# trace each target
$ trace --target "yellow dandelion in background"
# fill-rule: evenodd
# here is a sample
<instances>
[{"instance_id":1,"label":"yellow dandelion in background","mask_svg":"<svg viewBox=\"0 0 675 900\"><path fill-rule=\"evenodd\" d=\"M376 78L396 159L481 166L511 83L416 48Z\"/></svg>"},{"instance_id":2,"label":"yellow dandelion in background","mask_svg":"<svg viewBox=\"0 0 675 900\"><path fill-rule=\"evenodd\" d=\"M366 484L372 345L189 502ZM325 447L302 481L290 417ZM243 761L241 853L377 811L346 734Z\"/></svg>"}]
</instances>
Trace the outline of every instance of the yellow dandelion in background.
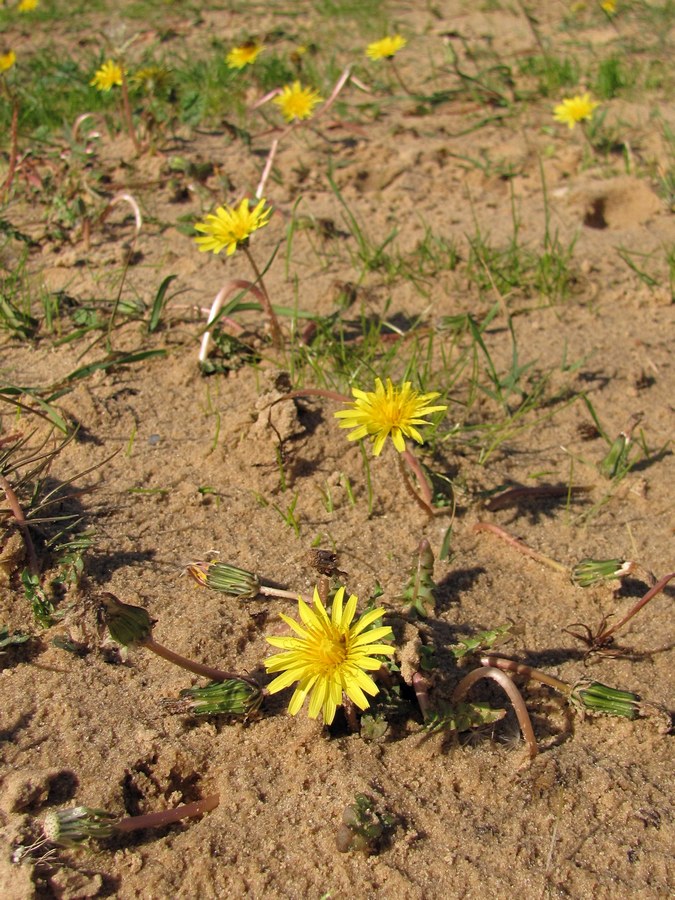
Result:
<instances>
[{"instance_id":1,"label":"yellow dandelion in background","mask_svg":"<svg viewBox=\"0 0 675 900\"><path fill-rule=\"evenodd\" d=\"M616 11L616 7L617 5L616 0L604 0L599 4L602 10L609 15L613 15Z\"/></svg>"},{"instance_id":2,"label":"yellow dandelion in background","mask_svg":"<svg viewBox=\"0 0 675 900\"><path fill-rule=\"evenodd\" d=\"M434 412L444 411L448 407L444 405L430 406L429 403L441 395L436 392L421 394L413 389L410 382L406 382L400 387L395 387L389 378L385 387L380 379L376 378L374 392L365 392L353 387L352 392L356 399L351 404L351 409L339 411L333 415L342 420L339 427L356 429L348 435L348 440L357 440L370 436L374 443L373 453L377 457L381 452L387 437L391 436L395 449L402 453L406 449L405 436L413 439L422 444L422 437L415 426L430 424L422 418Z\"/></svg>"},{"instance_id":3,"label":"yellow dandelion in background","mask_svg":"<svg viewBox=\"0 0 675 900\"><path fill-rule=\"evenodd\" d=\"M323 100L318 92L310 88L304 88L298 80L291 85L286 85L278 96L274 98L273 102L278 105L286 121L290 123L293 119L302 120L308 119L312 116L314 107Z\"/></svg>"},{"instance_id":4,"label":"yellow dandelion in background","mask_svg":"<svg viewBox=\"0 0 675 900\"><path fill-rule=\"evenodd\" d=\"M121 66L112 60L106 60L96 72L90 82L90 85L94 86L100 91L110 91L113 86L121 86L123 82L123 71Z\"/></svg>"},{"instance_id":5,"label":"yellow dandelion in background","mask_svg":"<svg viewBox=\"0 0 675 900\"><path fill-rule=\"evenodd\" d=\"M226 56L226 62L229 68L242 69L246 66L253 63L261 52L264 50L264 46L254 41L249 41L233 48Z\"/></svg>"},{"instance_id":6,"label":"yellow dandelion in background","mask_svg":"<svg viewBox=\"0 0 675 900\"><path fill-rule=\"evenodd\" d=\"M9 70L15 64L16 60L16 56L15 51L11 50L4 54L0 54L0 74L5 72Z\"/></svg>"},{"instance_id":7,"label":"yellow dandelion in background","mask_svg":"<svg viewBox=\"0 0 675 900\"><path fill-rule=\"evenodd\" d=\"M20 12L27 12L32 11L36 9L38 5L38 0L20 0L20 1L16 9Z\"/></svg>"},{"instance_id":8,"label":"yellow dandelion in background","mask_svg":"<svg viewBox=\"0 0 675 900\"><path fill-rule=\"evenodd\" d=\"M227 247L227 255L233 255L238 245L244 243L254 231L268 224L271 208L264 209L265 199L261 199L254 208L250 210L248 198L244 198L237 209L228 206L218 207L214 214L207 215L204 221L194 225L197 231L201 232L206 236L194 238L201 252L211 251L217 254Z\"/></svg>"},{"instance_id":9,"label":"yellow dandelion in background","mask_svg":"<svg viewBox=\"0 0 675 900\"><path fill-rule=\"evenodd\" d=\"M407 42L405 38L400 35L394 35L385 37L368 45L365 52L367 57L373 60L388 59L392 58L401 49L405 46Z\"/></svg>"},{"instance_id":10,"label":"yellow dandelion in background","mask_svg":"<svg viewBox=\"0 0 675 900\"><path fill-rule=\"evenodd\" d=\"M567 124L570 129L573 129L577 123L583 120L590 120L594 111L600 104L596 101L592 100L590 95L587 91L585 94L563 99L561 103L554 108L553 113L554 119L563 124Z\"/></svg>"},{"instance_id":11,"label":"yellow dandelion in background","mask_svg":"<svg viewBox=\"0 0 675 900\"><path fill-rule=\"evenodd\" d=\"M296 715L310 693L309 718L316 718L322 711L324 724L331 724L338 706L342 704L343 693L363 711L370 705L366 695L375 696L379 689L366 671L378 671L382 664L376 655L392 655L395 649L391 645L379 642L393 637L390 626L380 626L366 630L384 614L384 608L376 608L364 614L352 626L358 598L352 594L343 607L345 589L342 587L335 593L330 618L315 588L312 607L298 598L300 622L280 613L284 622L292 629L296 636L280 637L265 637L268 643L284 652L275 654L265 660L266 670L271 673L281 672L268 687L269 693L275 693L298 682L288 708L291 715Z\"/></svg>"}]
</instances>

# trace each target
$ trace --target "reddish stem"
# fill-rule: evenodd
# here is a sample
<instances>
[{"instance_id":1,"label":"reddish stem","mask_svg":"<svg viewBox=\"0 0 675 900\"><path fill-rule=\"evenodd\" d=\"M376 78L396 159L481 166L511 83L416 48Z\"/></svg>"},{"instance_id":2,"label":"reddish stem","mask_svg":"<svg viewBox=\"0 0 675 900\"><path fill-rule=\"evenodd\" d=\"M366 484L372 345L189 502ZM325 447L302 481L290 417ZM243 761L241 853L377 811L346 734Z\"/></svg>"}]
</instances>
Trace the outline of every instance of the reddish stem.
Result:
<instances>
[{"instance_id":1,"label":"reddish stem","mask_svg":"<svg viewBox=\"0 0 675 900\"><path fill-rule=\"evenodd\" d=\"M7 499L8 504L13 515L21 532L28 556L30 573L34 575L39 573L39 564L37 556L26 519L22 508L14 491L5 476L0 474L0 483Z\"/></svg>"},{"instance_id":2,"label":"reddish stem","mask_svg":"<svg viewBox=\"0 0 675 900\"><path fill-rule=\"evenodd\" d=\"M399 467L405 483L411 495L430 517L436 514L432 504L432 492L429 483L419 461L412 452L406 448L399 456ZM401 460L405 462L414 474L419 485L421 493L420 497L410 483L406 472L401 465Z\"/></svg>"},{"instance_id":3,"label":"reddish stem","mask_svg":"<svg viewBox=\"0 0 675 900\"><path fill-rule=\"evenodd\" d=\"M630 620L644 606L655 596L662 591L669 581L675 578L675 572L671 572L658 581L629 611L619 622L601 634L595 639L595 643L600 646L606 642L608 638L612 635Z\"/></svg>"},{"instance_id":4,"label":"reddish stem","mask_svg":"<svg viewBox=\"0 0 675 900\"><path fill-rule=\"evenodd\" d=\"M186 658L163 646L150 637L143 640L140 644L162 658L194 674L205 677L213 681L220 682L232 679L240 679L259 686L254 680L238 674L222 671Z\"/></svg>"},{"instance_id":5,"label":"reddish stem","mask_svg":"<svg viewBox=\"0 0 675 900\"><path fill-rule=\"evenodd\" d=\"M561 693L568 695L571 693L571 686L565 682L555 677L526 665L507 658L489 655L489 656L481 657L480 661L482 666L487 667L494 667L504 671L510 672L521 675L526 678L546 685Z\"/></svg>"},{"instance_id":6,"label":"reddish stem","mask_svg":"<svg viewBox=\"0 0 675 900\"><path fill-rule=\"evenodd\" d=\"M431 705L428 693L431 685L429 681L420 672L414 672L412 679L412 685L424 720L427 720Z\"/></svg>"},{"instance_id":7,"label":"reddish stem","mask_svg":"<svg viewBox=\"0 0 675 900\"><path fill-rule=\"evenodd\" d=\"M218 792L207 796L200 800L179 806L175 808L122 819L114 825L115 830L124 833L140 829L161 827L167 825L172 824L185 818L201 815L212 810L218 806L220 798Z\"/></svg>"},{"instance_id":8,"label":"reddish stem","mask_svg":"<svg viewBox=\"0 0 675 900\"><path fill-rule=\"evenodd\" d=\"M475 683L483 679L491 679L498 683L509 697L514 708L523 737L527 744L530 758L534 758L538 752L538 748L531 721L527 708L521 694L516 686L506 673L492 666L484 666L471 672L462 679L455 689L452 698L453 704L461 701Z\"/></svg>"},{"instance_id":9,"label":"reddish stem","mask_svg":"<svg viewBox=\"0 0 675 900\"><path fill-rule=\"evenodd\" d=\"M493 533L524 555L528 556L556 570L564 573L568 573L567 567L560 563L538 552L531 548L522 541L507 532L506 530L495 524L486 522L478 522L473 527L473 531L488 531Z\"/></svg>"}]
</instances>

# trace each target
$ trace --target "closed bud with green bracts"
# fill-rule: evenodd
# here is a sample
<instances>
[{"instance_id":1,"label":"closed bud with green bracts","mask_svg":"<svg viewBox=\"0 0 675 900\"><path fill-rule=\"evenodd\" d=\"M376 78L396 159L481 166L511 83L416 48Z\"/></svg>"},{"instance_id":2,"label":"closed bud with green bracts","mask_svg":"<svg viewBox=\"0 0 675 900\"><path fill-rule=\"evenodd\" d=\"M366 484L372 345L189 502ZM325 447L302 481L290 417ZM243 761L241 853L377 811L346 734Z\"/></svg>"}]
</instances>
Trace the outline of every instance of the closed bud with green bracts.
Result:
<instances>
[{"instance_id":1,"label":"closed bud with green bracts","mask_svg":"<svg viewBox=\"0 0 675 900\"><path fill-rule=\"evenodd\" d=\"M413 557L413 562L408 583L399 599L404 605L408 606L420 616L424 618L434 613L436 600L435 595L436 585L433 579L434 556L428 540L423 539L420 543L416 552Z\"/></svg>"},{"instance_id":2,"label":"closed bud with green bracts","mask_svg":"<svg viewBox=\"0 0 675 900\"><path fill-rule=\"evenodd\" d=\"M82 806L74 808L50 811L45 817L43 824L43 834L48 842L70 848L90 839L102 839L110 837L114 832L118 817L104 810Z\"/></svg>"},{"instance_id":3,"label":"closed bud with green bracts","mask_svg":"<svg viewBox=\"0 0 675 900\"><path fill-rule=\"evenodd\" d=\"M256 712L262 703L263 695L262 689L251 681L236 678L215 682L203 688L192 688L181 691L179 699L168 699L161 702L172 713L198 715L223 715L247 717Z\"/></svg>"},{"instance_id":4,"label":"closed bud with green bracts","mask_svg":"<svg viewBox=\"0 0 675 900\"><path fill-rule=\"evenodd\" d=\"M582 560L571 569L571 578L573 583L581 587L588 587L603 581L608 581L622 578L632 573L635 569L635 564L631 561L626 561L622 559L596 560L586 558Z\"/></svg>"},{"instance_id":5,"label":"closed bud with green bracts","mask_svg":"<svg viewBox=\"0 0 675 900\"><path fill-rule=\"evenodd\" d=\"M145 609L122 602L111 593L104 593L101 597L101 608L103 620L109 631L111 638L122 646L128 646L142 642L151 636L152 627L154 622Z\"/></svg>"},{"instance_id":6,"label":"closed bud with green bracts","mask_svg":"<svg viewBox=\"0 0 675 900\"><path fill-rule=\"evenodd\" d=\"M580 710L634 719L640 715L640 697L632 692L615 689L598 682L583 681L576 684L572 690L570 697L574 705Z\"/></svg>"},{"instance_id":7,"label":"closed bud with green bracts","mask_svg":"<svg viewBox=\"0 0 675 900\"><path fill-rule=\"evenodd\" d=\"M186 572L198 583L214 590L247 599L255 597L260 591L260 582L256 575L248 571L232 565L215 561L198 561L187 565Z\"/></svg>"}]
</instances>

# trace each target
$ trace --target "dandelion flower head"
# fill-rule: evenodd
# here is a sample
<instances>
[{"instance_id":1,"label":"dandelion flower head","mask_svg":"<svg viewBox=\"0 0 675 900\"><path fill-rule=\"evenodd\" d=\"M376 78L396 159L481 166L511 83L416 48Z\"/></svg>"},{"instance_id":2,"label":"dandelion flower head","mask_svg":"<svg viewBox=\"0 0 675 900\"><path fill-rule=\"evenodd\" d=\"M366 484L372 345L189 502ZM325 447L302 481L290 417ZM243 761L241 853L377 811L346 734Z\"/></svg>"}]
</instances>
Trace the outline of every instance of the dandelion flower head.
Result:
<instances>
[{"instance_id":1,"label":"dandelion flower head","mask_svg":"<svg viewBox=\"0 0 675 900\"><path fill-rule=\"evenodd\" d=\"M309 718L316 718L321 711L325 725L331 724L338 706L342 704L343 692L362 711L370 706L366 695L375 696L379 689L367 671L378 671L383 662L375 656L394 654L394 647L380 641L393 637L390 626L369 627L384 614L384 608L376 608L364 614L353 624L357 602L355 594L350 596L344 606L345 589L341 586L334 596L330 617L315 588L312 608L299 597L299 614L301 623L281 613L281 618L294 632L295 636L265 638L271 645L282 650L264 661L269 673L280 673L268 686L269 693L275 693L298 682L288 708L291 715L296 715L309 695Z\"/></svg>"},{"instance_id":2,"label":"dandelion flower head","mask_svg":"<svg viewBox=\"0 0 675 900\"><path fill-rule=\"evenodd\" d=\"M285 120L289 123L295 119L302 120L311 118L315 106L323 100L319 93L311 88L303 87L299 81L295 81L292 85L286 85L281 92L273 101L280 109Z\"/></svg>"},{"instance_id":3,"label":"dandelion flower head","mask_svg":"<svg viewBox=\"0 0 675 900\"><path fill-rule=\"evenodd\" d=\"M123 71L121 66L117 63L109 59L103 63L89 83L100 91L110 91L113 86L121 86L123 82Z\"/></svg>"},{"instance_id":4,"label":"dandelion flower head","mask_svg":"<svg viewBox=\"0 0 675 900\"><path fill-rule=\"evenodd\" d=\"M595 109L599 106L598 102L593 100L588 92L582 95L578 95L570 98L564 98L561 103L554 108L553 113L554 119L562 124L567 124L570 129L573 129L577 123L583 120L590 120Z\"/></svg>"},{"instance_id":5,"label":"dandelion flower head","mask_svg":"<svg viewBox=\"0 0 675 900\"><path fill-rule=\"evenodd\" d=\"M388 59L393 58L396 53L405 46L407 42L405 38L400 35L395 35L391 36L387 36L377 41L370 43L366 49L366 56L372 60Z\"/></svg>"},{"instance_id":6,"label":"dandelion flower head","mask_svg":"<svg viewBox=\"0 0 675 900\"><path fill-rule=\"evenodd\" d=\"M264 49L263 45L259 44L255 41L251 40L237 46L230 50L226 57L226 63L230 68L237 69L242 69L246 66L253 63Z\"/></svg>"},{"instance_id":7,"label":"dandelion flower head","mask_svg":"<svg viewBox=\"0 0 675 900\"><path fill-rule=\"evenodd\" d=\"M0 54L0 74L5 72L9 70L15 64L16 60L16 56L15 51L11 50L3 54Z\"/></svg>"},{"instance_id":8,"label":"dandelion flower head","mask_svg":"<svg viewBox=\"0 0 675 900\"><path fill-rule=\"evenodd\" d=\"M617 5L616 0L602 0L600 6L603 11L609 15L615 14Z\"/></svg>"},{"instance_id":9,"label":"dandelion flower head","mask_svg":"<svg viewBox=\"0 0 675 900\"><path fill-rule=\"evenodd\" d=\"M20 1L16 9L20 12L28 12L32 11L36 9L38 5L38 0L20 0Z\"/></svg>"},{"instance_id":10,"label":"dandelion flower head","mask_svg":"<svg viewBox=\"0 0 675 900\"><path fill-rule=\"evenodd\" d=\"M213 251L216 255L226 248L228 255L233 255L238 245L244 243L254 231L268 224L271 208L264 208L266 202L264 198L260 200L254 208L250 208L248 199L244 198L237 208L226 206L217 207L215 214L208 214L203 221L196 224L194 228L205 236L194 238L201 252Z\"/></svg>"},{"instance_id":11,"label":"dandelion flower head","mask_svg":"<svg viewBox=\"0 0 675 900\"><path fill-rule=\"evenodd\" d=\"M400 387L395 387L389 378L385 387L380 379L376 378L374 392L365 392L356 388L351 388L355 398L350 409L338 411L334 415L341 420L340 427L356 429L348 435L348 440L357 440L370 436L374 443L373 451L375 456L380 455L387 437L391 436L395 447L400 453L405 451L405 436L413 439L422 444L422 438L416 426L430 424L423 418L432 413L447 410L447 405L430 406L430 402L441 396L436 392L421 394L413 389L410 382L406 382Z\"/></svg>"}]
</instances>

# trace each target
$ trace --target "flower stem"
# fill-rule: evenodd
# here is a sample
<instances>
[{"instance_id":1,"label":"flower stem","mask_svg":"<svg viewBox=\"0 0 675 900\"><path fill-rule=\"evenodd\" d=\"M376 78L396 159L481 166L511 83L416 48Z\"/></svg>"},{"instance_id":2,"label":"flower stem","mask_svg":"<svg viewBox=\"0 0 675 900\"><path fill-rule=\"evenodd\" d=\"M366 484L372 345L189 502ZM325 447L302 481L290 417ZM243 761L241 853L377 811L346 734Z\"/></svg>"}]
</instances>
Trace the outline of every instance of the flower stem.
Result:
<instances>
[{"instance_id":1,"label":"flower stem","mask_svg":"<svg viewBox=\"0 0 675 900\"><path fill-rule=\"evenodd\" d=\"M283 347L283 337L277 317L272 305L260 271L245 242L242 247L247 257L255 275L257 285L259 285L262 297L262 304L269 321L272 338L274 345L278 348Z\"/></svg>"},{"instance_id":2,"label":"flower stem","mask_svg":"<svg viewBox=\"0 0 675 900\"><path fill-rule=\"evenodd\" d=\"M565 574L569 574L567 567L560 563L534 550L519 539L508 533L506 530L495 524L486 522L478 522L473 527L473 531L487 531L492 532L521 553L534 559L546 565L555 570Z\"/></svg>"},{"instance_id":3,"label":"flower stem","mask_svg":"<svg viewBox=\"0 0 675 900\"><path fill-rule=\"evenodd\" d=\"M141 640L140 645L146 648L162 658L194 674L208 678L213 681L219 682L231 679L240 679L248 682L252 684L258 684L254 680L241 675L222 671L211 667L188 659L163 646L150 637Z\"/></svg>"},{"instance_id":4,"label":"flower stem","mask_svg":"<svg viewBox=\"0 0 675 900\"><path fill-rule=\"evenodd\" d=\"M509 697L514 708L523 737L527 744L530 759L534 758L539 751L528 711L522 696L516 686L506 673L492 666L484 666L471 672L464 677L457 686L452 696L452 702L457 703L462 700L474 684L483 679L491 679L498 683Z\"/></svg>"},{"instance_id":5,"label":"flower stem","mask_svg":"<svg viewBox=\"0 0 675 900\"><path fill-rule=\"evenodd\" d=\"M639 612L641 608L647 604L652 598L662 591L669 581L675 578L675 571L660 579L629 611L620 621L607 630L601 633L595 640L598 646L604 644L610 636L617 631Z\"/></svg>"},{"instance_id":6,"label":"flower stem","mask_svg":"<svg viewBox=\"0 0 675 900\"><path fill-rule=\"evenodd\" d=\"M400 472L407 490L410 495L421 508L430 516L434 516L437 511L433 509L432 500L432 493L424 472L419 462L412 452L406 448L403 452L397 454L397 459ZM415 476L420 488L421 495L416 492L411 483L408 473L402 463L406 463Z\"/></svg>"},{"instance_id":7,"label":"flower stem","mask_svg":"<svg viewBox=\"0 0 675 900\"><path fill-rule=\"evenodd\" d=\"M142 149L134 126L129 95L128 90L128 86L123 66L121 66L121 75L122 79L121 88L122 104L123 114L127 127L128 132L134 146L137 155L140 155Z\"/></svg>"},{"instance_id":8,"label":"flower stem","mask_svg":"<svg viewBox=\"0 0 675 900\"><path fill-rule=\"evenodd\" d=\"M397 65L393 57L389 60L391 67L392 71L396 80L403 91L409 96L413 97L414 95L412 91L408 87L404 81L401 75Z\"/></svg>"},{"instance_id":9,"label":"flower stem","mask_svg":"<svg viewBox=\"0 0 675 900\"><path fill-rule=\"evenodd\" d=\"M521 663L506 658L495 656L486 656L480 658L481 665L485 667L493 667L505 671L521 675L528 679L533 680L546 685L563 694L568 695L572 692L572 686L565 682L549 674Z\"/></svg>"},{"instance_id":10,"label":"flower stem","mask_svg":"<svg viewBox=\"0 0 675 900\"><path fill-rule=\"evenodd\" d=\"M125 833L140 829L151 828L156 828L175 823L185 818L201 815L214 809L219 805L220 795L217 793L206 796L200 800L179 806L173 809L169 809L123 819L114 824L114 830Z\"/></svg>"},{"instance_id":11,"label":"flower stem","mask_svg":"<svg viewBox=\"0 0 675 900\"><path fill-rule=\"evenodd\" d=\"M11 512L15 519L22 536L28 557L30 575L39 574L40 566L24 512L14 491L9 482L4 475L0 474L0 485L4 492Z\"/></svg>"}]
</instances>

